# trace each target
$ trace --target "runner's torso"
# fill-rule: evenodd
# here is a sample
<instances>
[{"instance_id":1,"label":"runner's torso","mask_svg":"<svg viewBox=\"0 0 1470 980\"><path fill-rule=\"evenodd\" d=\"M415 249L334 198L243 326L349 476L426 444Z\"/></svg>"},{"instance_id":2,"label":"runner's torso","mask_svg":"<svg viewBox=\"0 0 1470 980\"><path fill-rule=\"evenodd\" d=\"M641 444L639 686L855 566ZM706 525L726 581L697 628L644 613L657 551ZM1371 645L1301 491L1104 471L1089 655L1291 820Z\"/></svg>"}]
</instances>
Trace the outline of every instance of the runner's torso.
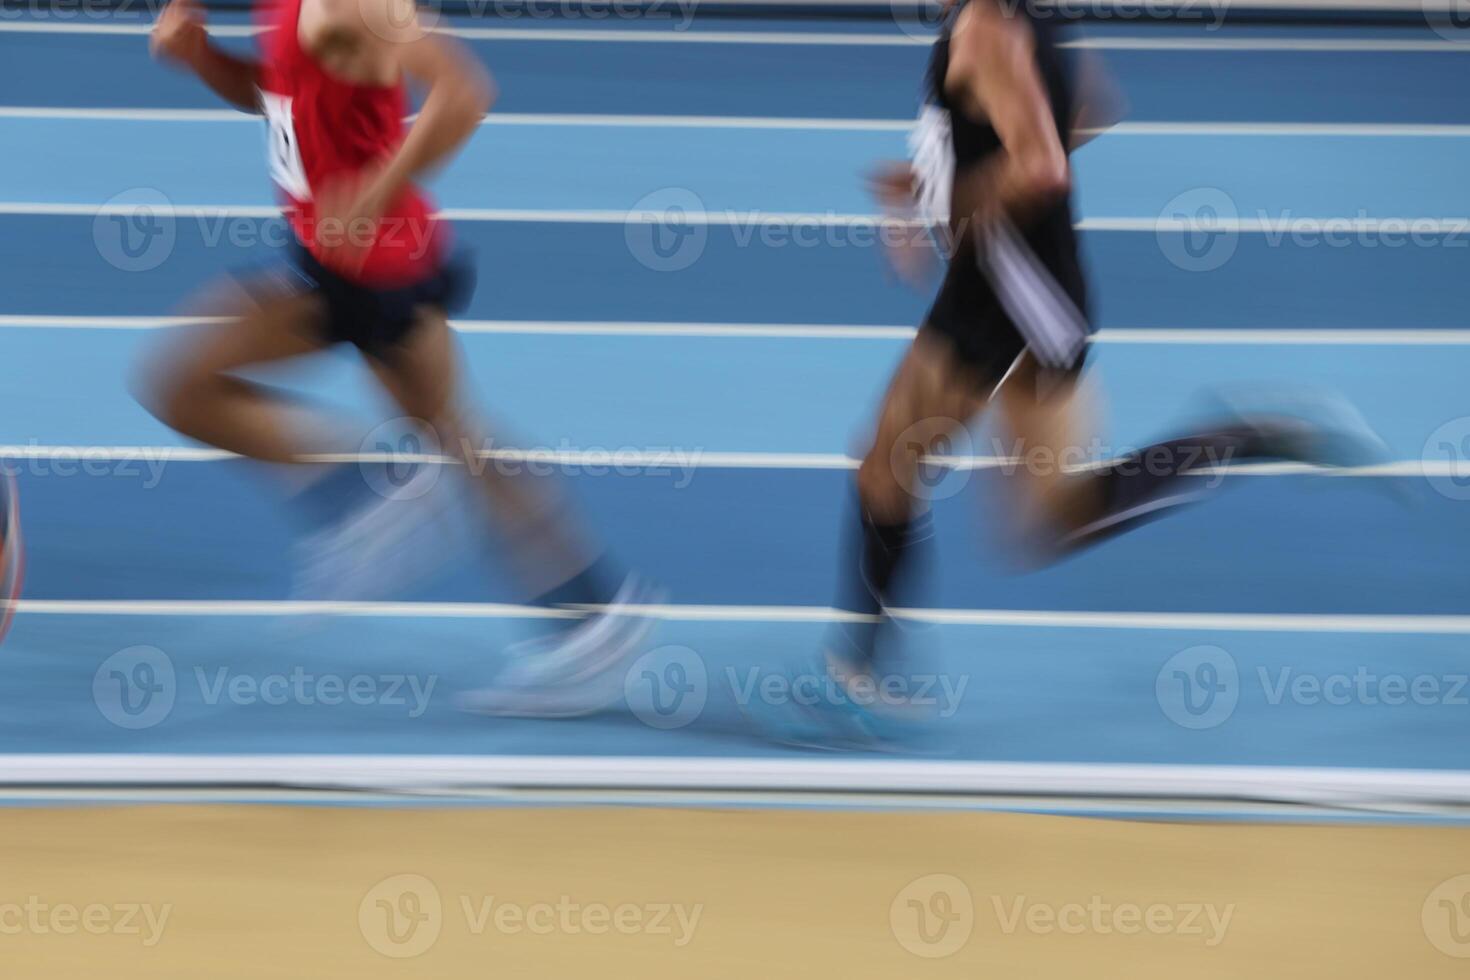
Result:
<instances>
[{"instance_id":1,"label":"runner's torso","mask_svg":"<svg viewBox=\"0 0 1470 980\"><path fill-rule=\"evenodd\" d=\"M1003 148L1000 138L987 120L971 117L946 89L954 25L967 2L990 2L986 0L962 0L951 12L932 50L920 119L912 140L914 163L925 211L932 221L950 221L953 179L984 163ZM1068 145L1076 105L1072 61L1059 43L1066 38L1055 17L1033 13L1029 1L1003 5L1029 24L1035 39L1035 59L1062 145ZM1034 216L1022 230L1026 241L1079 307L1085 309L1086 301L1070 197L1065 197Z\"/></svg>"},{"instance_id":2,"label":"runner's torso","mask_svg":"<svg viewBox=\"0 0 1470 980\"><path fill-rule=\"evenodd\" d=\"M265 32L261 36L261 98L268 125L268 158L271 175L281 193L287 216L300 243L325 264L331 265L334 257L322 246L345 232L319 222L314 193L336 180L347 178L393 155L403 142L409 105L404 85L379 86L350 83L328 73L300 43L297 27L303 0L266 0L256 10ZM352 276L368 284L394 286L426 278L440 265L446 233L434 217L431 203L417 187L407 189L392 203L371 236L373 243L360 270Z\"/></svg>"}]
</instances>

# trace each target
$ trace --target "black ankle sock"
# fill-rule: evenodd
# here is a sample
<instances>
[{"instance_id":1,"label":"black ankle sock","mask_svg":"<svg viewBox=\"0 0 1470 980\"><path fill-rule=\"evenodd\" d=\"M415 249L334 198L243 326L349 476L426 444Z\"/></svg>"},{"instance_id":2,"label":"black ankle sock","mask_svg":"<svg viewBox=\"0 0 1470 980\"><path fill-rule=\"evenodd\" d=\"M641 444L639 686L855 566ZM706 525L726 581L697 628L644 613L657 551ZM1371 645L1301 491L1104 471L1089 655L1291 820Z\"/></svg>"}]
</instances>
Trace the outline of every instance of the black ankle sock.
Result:
<instances>
[{"instance_id":1,"label":"black ankle sock","mask_svg":"<svg viewBox=\"0 0 1470 980\"><path fill-rule=\"evenodd\" d=\"M569 579L538 597L531 600L531 604L546 607L596 605L600 606L611 604L624 580L624 573L605 553Z\"/></svg>"},{"instance_id":2,"label":"black ankle sock","mask_svg":"<svg viewBox=\"0 0 1470 980\"><path fill-rule=\"evenodd\" d=\"M1267 438L1258 430L1245 425L1209 431L1198 435L1161 442L1120 459L1096 471L1092 478L1098 482L1099 510L1086 525L1066 538L1065 547L1075 548L1105 540L1185 504L1199 500L1203 493L1215 488L1199 475L1199 470L1277 455Z\"/></svg>"},{"instance_id":3,"label":"black ankle sock","mask_svg":"<svg viewBox=\"0 0 1470 980\"><path fill-rule=\"evenodd\" d=\"M841 610L867 616L879 616L890 602L916 549L933 535L932 515L928 512L897 523L879 523L858 503L857 534L849 533L843 548L843 561L840 569L837 607ZM837 649L833 651L859 667L870 667L875 656L878 622L840 623L835 629Z\"/></svg>"}]
</instances>

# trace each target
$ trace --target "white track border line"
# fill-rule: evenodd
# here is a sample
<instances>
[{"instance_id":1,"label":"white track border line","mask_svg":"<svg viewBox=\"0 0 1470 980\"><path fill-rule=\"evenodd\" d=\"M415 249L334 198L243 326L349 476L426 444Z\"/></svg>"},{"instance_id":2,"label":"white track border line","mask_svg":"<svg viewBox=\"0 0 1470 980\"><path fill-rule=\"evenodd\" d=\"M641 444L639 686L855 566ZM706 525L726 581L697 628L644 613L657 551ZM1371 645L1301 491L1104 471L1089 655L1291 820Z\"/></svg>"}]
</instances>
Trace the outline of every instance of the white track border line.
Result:
<instances>
[{"instance_id":1,"label":"white track border line","mask_svg":"<svg viewBox=\"0 0 1470 980\"><path fill-rule=\"evenodd\" d=\"M77 785L35 788L0 785L0 804L23 802L65 805L102 802L158 804L183 803L271 803L283 805L310 803L404 807L491 807L522 804L554 806L728 807L988 812L1097 816L1104 814L1130 820L1142 816L1170 819L1245 819L1275 824L1325 820L1343 824L1465 825L1470 817L1461 806L1416 803L1381 806L1316 806L1285 801L1132 799L1100 797L973 795L920 793L767 791L755 790L500 788L470 787L447 791L419 790L392 791L229 787L117 788Z\"/></svg>"},{"instance_id":2,"label":"white track border line","mask_svg":"<svg viewBox=\"0 0 1470 980\"><path fill-rule=\"evenodd\" d=\"M1370 234L1384 230L1397 234L1463 234L1470 231L1470 217L1397 217L1361 218L1300 216L1288 218L1213 219L1203 231L1231 234L1274 234L1309 233ZM915 226L920 222L906 219L897 221L884 215L834 212L793 212L727 209L682 213L679 223L712 227L748 227L763 226L876 228L893 224ZM606 209L571 210L553 209L446 208L437 213L442 219L462 222L612 224L660 223L667 219L665 212ZM0 202L0 216L104 217L111 215L130 216L139 210L136 204L99 204ZM1125 233L1170 233L1200 230L1198 222L1154 217L1098 217L1081 219L1074 224L1076 230ZM269 219L281 217L278 205L216 205L184 204L168 206L169 216L175 220L236 218Z\"/></svg>"},{"instance_id":3,"label":"white track border line","mask_svg":"<svg viewBox=\"0 0 1470 980\"><path fill-rule=\"evenodd\" d=\"M86 784L116 787L265 786L421 791L507 787L524 788L756 790L798 792L912 793L1123 798L1185 800L1216 799L1292 802L1318 806L1378 806L1470 803L1470 772L1269 766L1025 763L898 760L620 757L614 756L301 755L214 755L60 754L0 755L0 784L41 787Z\"/></svg>"},{"instance_id":4,"label":"white track border line","mask_svg":"<svg viewBox=\"0 0 1470 980\"><path fill-rule=\"evenodd\" d=\"M1312 52L1432 52L1461 54L1470 53L1470 43L1448 40L1398 40L1363 38L1249 38L1229 37L1207 38L1121 37L1091 37L1062 43L1061 47L1081 49L1116 51L1161 51L1228 52L1248 51L1305 53Z\"/></svg>"},{"instance_id":5,"label":"white track border line","mask_svg":"<svg viewBox=\"0 0 1470 980\"><path fill-rule=\"evenodd\" d=\"M913 120L816 117L753 117L743 116L519 113L490 113L481 121L484 126L539 126L693 128L906 133L913 128ZM1089 135L1117 137L1233 136L1318 138L1322 137L1459 138L1470 136L1470 124L1285 122L1279 123L1170 121L1121 123L1105 129L1082 130ZM148 122L226 122L260 124L258 116L231 109L202 109L0 106L0 119Z\"/></svg>"},{"instance_id":6,"label":"white track border line","mask_svg":"<svg viewBox=\"0 0 1470 980\"><path fill-rule=\"evenodd\" d=\"M450 323L460 333L470 335L577 336L616 336L627 337L906 341L914 338L917 329L908 326L739 323L455 320ZM1098 345L1161 346L1470 346L1470 328L1105 328L1092 335L1090 342ZM0 329L41 329L145 331L214 322L219 318L158 316L0 315Z\"/></svg>"},{"instance_id":7,"label":"white track border line","mask_svg":"<svg viewBox=\"0 0 1470 980\"><path fill-rule=\"evenodd\" d=\"M559 126L813 130L906 132L914 126L911 119L826 118L632 114L489 113L481 120L485 126ZM260 124L260 116L231 109L199 109L80 107L54 108L46 107L0 106L0 118L99 121L176 122L240 122Z\"/></svg>"},{"instance_id":8,"label":"white track border line","mask_svg":"<svg viewBox=\"0 0 1470 980\"><path fill-rule=\"evenodd\" d=\"M482 126L565 126L590 127L708 128L873 132L909 132L914 126L912 119L877 119L821 117L769 117L747 116L521 113L494 113L484 116ZM1376 123L1159 121L1120 123L1108 128L1082 131L1097 136L1239 136L1262 137L1438 137L1461 138L1470 136L1470 124ZM0 106L0 119L19 119L142 122L226 122L259 124L258 116L231 109L205 109Z\"/></svg>"},{"instance_id":9,"label":"white track border line","mask_svg":"<svg viewBox=\"0 0 1470 980\"><path fill-rule=\"evenodd\" d=\"M1414 614L1203 613L1035 610L897 608L893 614L908 621L945 626L1005 628L1256 633L1329 633L1389 635L1470 635L1470 616ZM68 600L22 599L0 604L20 615L236 618L330 616L375 619L573 619L583 614L574 610L492 603L417 602L350 602L291 600ZM670 622L773 623L832 624L870 622L872 618L828 607L792 606L655 604L621 607L653 619Z\"/></svg>"},{"instance_id":10,"label":"white track border line","mask_svg":"<svg viewBox=\"0 0 1470 980\"><path fill-rule=\"evenodd\" d=\"M717 451L677 447L638 449L630 448L611 450L498 449L478 451L478 459L582 468L717 469L857 470L860 460L840 453L747 452ZM1327 469L1293 462L1239 463L1226 466L1203 466L1190 471L1191 476L1207 477L1218 475L1265 477L1312 475L1330 479L1375 478L1470 478L1470 462L1412 459L1364 466ZM0 460L47 460L83 463L134 462L153 464L222 462L237 458L226 451L199 447L0 444ZM304 461L334 463L389 462L435 462L460 466L455 458L427 455L376 453L309 454ZM957 471L1012 470L1023 467L1024 458L992 456L933 456L930 463ZM1105 465L1107 461L1064 467L1065 471L1080 472Z\"/></svg>"},{"instance_id":11,"label":"white track border line","mask_svg":"<svg viewBox=\"0 0 1470 980\"><path fill-rule=\"evenodd\" d=\"M1085 218L1076 222L1076 229L1086 231L1149 233L1180 233L1201 230L1214 233L1253 234L1290 234L1296 232L1318 233L1324 231L1345 234L1370 234L1387 229L1400 234L1412 231L1421 234L1460 234L1470 231L1470 217L1393 217L1371 218L1321 217L1302 217L1288 218L1243 218L1212 220L1208 224L1182 219L1119 217ZM733 218L731 224L740 223Z\"/></svg>"},{"instance_id":12,"label":"white track border line","mask_svg":"<svg viewBox=\"0 0 1470 980\"><path fill-rule=\"evenodd\" d=\"M783 32L691 30L634 30L610 28L501 28L453 27L442 32L469 41L677 44L720 44L865 47L927 47L933 44L932 36L901 33L896 22L894 33L793 31ZM1368 38L1297 38L1183 37L1179 38L1099 36L1064 42L1061 47L1116 51L1273 52L1425 52L1470 53L1470 44L1449 40L1399 40ZM0 33L96 35L101 36L146 36L151 30L151 23L87 23L44 21L0 21ZM209 30L214 36L233 38L254 37L264 30L256 25L214 25Z\"/></svg>"}]
</instances>

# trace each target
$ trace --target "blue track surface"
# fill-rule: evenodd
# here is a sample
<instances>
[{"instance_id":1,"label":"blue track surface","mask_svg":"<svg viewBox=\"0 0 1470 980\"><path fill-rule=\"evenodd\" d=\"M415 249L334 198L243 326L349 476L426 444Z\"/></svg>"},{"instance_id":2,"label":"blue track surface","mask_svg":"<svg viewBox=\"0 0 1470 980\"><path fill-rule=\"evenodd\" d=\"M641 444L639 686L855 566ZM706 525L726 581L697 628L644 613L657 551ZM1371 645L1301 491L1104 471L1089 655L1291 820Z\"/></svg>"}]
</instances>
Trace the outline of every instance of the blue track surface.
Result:
<instances>
[{"instance_id":1,"label":"blue track surface","mask_svg":"<svg viewBox=\"0 0 1470 980\"><path fill-rule=\"evenodd\" d=\"M939 609L1406 617L1394 632L1356 634L1336 621L1295 629L945 625L914 630L908 675L933 675L965 691L914 753L977 760L1467 769L1464 640L1421 617L1470 615L1469 503L1402 468L1395 477L1238 476L1214 502L1037 573L1008 567L1000 474L980 473L936 511L943 533L930 580L909 604ZM535 620L409 615L313 620L262 615L100 614L84 604L129 600L278 600L289 596L290 534L272 481L241 462L186 461L70 470L63 460L20 463L30 562L27 598L82 604L21 614L0 659L0 753L457 753L696 756L779 755L741 725L731 684L778 672L817 644L821 623L665 622L659 639L692 649L709 682L707 707L683 729L660 732L621 712L573 724L491 722L454 712L449 695L487 680L505 644L541 628ZM1182 193L1218 187L1244 220L1460 218L1470 139L1462 135L1325 135L1289 126L1281 134L1109 134L1077 155L1077 183L1099 322L1105 330L1314 329L1332 343L1115 342L1104 332L1091 361L1108 406L1097 427L1107 445L1132 447L1184 425L1201 409L1200 390L1250 381L1333 385L1359 406L1401 464L1435 456L1434 432L1466 414L1470 345L1341 343L1342 329L1463 329L1464 231L1425 230L1411 243L1371 230L1338 242L1251 229L1228 235L1229 258L1205 272L1182 267L1183 234L1151 227ZM672 450L667 473L571 476L566 482L617 553L670 586L673 602L721 607L827 605L850 476L793 458L788 466L679 468L708 453L841 454L854 450L903 341L878 335L799 338L542 335L531 330L464 337L473 384L517 447ZM660 188L688 188L710 213L866 214L860 175L877 159L903 153L901 129L786 129L570 124L487 125L435 188L444 207L477 212L456 234L476 254L482 283L465 320L912 326L927 300L885 278L877 251L844 225L803 244L768 239L751 223L712 224L696 261L674 273L648 268L617 215ZM135 272L118 260L118 225L89 210L147 187L179 206L259 207L271 201L252 122L8 115L0 108L0 142L27 150L0 158L0 443L28 447L181 446L130 399L126 373L155 335L143 329L13 324L6 317L166 317L205 280L276 257L279 223L255 216L172 219L167 250ZM899 120L912 117L925 46L527 39L474 40L500 80L504 112ZM1466 124L1470 55L1457 51L1221 49L1106 51L1140 122ZM202 88L148 62L141 36L0 31L0 106L39 109L214 108ZM221 696L214 686L238 675L254 682L299 671L336 677L406 675L431 688L422 706L278 705ZM1222 647L1237 671L1239 703L1227 719L1200 731L1173 723L1157 689L1173 655L1201 645ZM95 679L120 649L157 647L175 705L158 723L134 730L114 724ZM1092 38L1436 41L1425 30L1199 29L1137 24L1092 27ZM312 390L365 428L387 413L345 353L294 368L275 380ZM485 549L470 540L446 570L403 599L475 603L519 599ZM1344 705L1281 694L1283 682L1364 674L1438 681L1433 704L1356 697ZM700 19L689 31L813 32L900 36L891 25ZM503 23L498 28L605 30L597 25ZM972 451L1005 454L982 426Z\"/></svg>"},{"instance_id":2,"label":"blue track surface","mask_svg":"<svg viewBox=\"0 0 1470 980\"><path fill-rule=\"evenodd\" d=\"M623 225L544 222L465 222L457 230L459 241L479 256L481 287L464 316L475 319L725 322L908 325L921 318L928 300L887 278L877 249L833 242L804 247L768 243L749 229L711 227L698 261L678 272L658 272L635 259ZM1464 264L1463 236L1447 235L1445 247L1385 247L1371 233L1338 248L1242 233L1228 262L1205 275L1172 264L1159 244L1179 237L1174 234L1090 232L1083 235L1093 281L1108 285L1096 292L1096 316L1102 327L1446 328L1464 326L1463 305L1452 287ZM107 261L97 241L117 242L117 231L105 222L100 232L93 217L0 216L0 260L7 271L8 303L13 314L143 316L169 313L210 277L275 258L269 243L284 241L284 227L250 219L230 223L178 220L172 249L158 267L132 272Z\"/></svg>"},{"instance_id":3,"label":"blue track surface","mask_svg":"<svg viewBox=\"0 0 1470 980\"><path fill-rule=\"evenodd\" d=\"M508 112L619 113L866 118L906 118L914 114L927 49L922 45L829 46L819 45L492 40L471 42L496 75L504 93L499 109ZM1260 51L1116 51L1109 57L1136 120L1342 122L1346 121L1458 123L1468 118L1459 94L1470 80L1470 59L1464 52L1263 52ZM10 105L160 107L215 107L210 95L186 78L141 60L137 37L34 34L0 66L0 99ZM54 64L86 60L89 72L72 75L52 71ZM127 78L127 85L108 85L105 79ZM1158 33L1141 24L1132 34ZM1406 36L1422 41L1422 32L1409 31ZM745 31L743 22L727 29Z\"/></svg>"},{"instance_id":4,"label":"blue track surface","mask_svg":"<svg viewBox=\"0 0 1470 980\"><path fill-rule=\"evenodd\" d=\"M471 209L625 210L653 191L675 186L693 192L706 212L745 211L852 214L872 210L861 180L870 162L904 155L904 133L625 126L549 125L484 126L456 165L433 184L448 206ZM1454 215L1440 190L1470 164L1470 140L1440 137L1106 135L1076 155L1077 192L1083 219L1155 218L1183 193L1212 187L1226 193L1239 217L1305 219L1353 217L1421 219ZM261 126L241 115L239 120L190 125L173 122L35 119L0 120L5 142L37 149L0 161L0 177L18 202L100 204L132 188L153 188L178 206L194 204L269 205L275 199L258 178ZM119 147L105 167L89 168L98 144ZM51 176L63 170L77 174L63 189L47 185ZM1418 180L1400 180L1410 170Z\"/></svg>"}]
</instances>

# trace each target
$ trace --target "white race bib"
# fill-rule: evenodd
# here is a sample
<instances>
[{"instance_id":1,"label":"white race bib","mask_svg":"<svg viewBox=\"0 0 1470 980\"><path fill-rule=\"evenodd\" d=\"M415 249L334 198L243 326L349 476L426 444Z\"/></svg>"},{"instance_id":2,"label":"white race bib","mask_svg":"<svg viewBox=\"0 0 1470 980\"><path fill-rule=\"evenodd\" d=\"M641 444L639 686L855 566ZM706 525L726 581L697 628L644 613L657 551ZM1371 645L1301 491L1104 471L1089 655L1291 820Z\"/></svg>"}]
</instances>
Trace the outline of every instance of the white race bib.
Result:
<instances>
[{"instance_id":1,"label":"white race bib","mask_svg":"<svg viewBox=\"0 0 1470 980\"><path fill-rule=\"evenodd\" d=\"M294 128L291 98L261 90L261 102L268 125L267 144L267 156L272 180L292 199L303 202L311 200L311 193Z\"/></svg>"},{"instance_id":2,"label":"white race bib","mask_svg":"<svg viewBox=\"0 0 1470 980\"><path fill-rule=\"evenodd\" d=\"M933 226L947 226L951 216L951 199L955 168L955 160L951 135L951 122L949 112L933 104L926 104L921 111L916 125L909 135L908 142L913 170L917 185L917 201L921 219Z\"/></svg>"}]
</instances>

